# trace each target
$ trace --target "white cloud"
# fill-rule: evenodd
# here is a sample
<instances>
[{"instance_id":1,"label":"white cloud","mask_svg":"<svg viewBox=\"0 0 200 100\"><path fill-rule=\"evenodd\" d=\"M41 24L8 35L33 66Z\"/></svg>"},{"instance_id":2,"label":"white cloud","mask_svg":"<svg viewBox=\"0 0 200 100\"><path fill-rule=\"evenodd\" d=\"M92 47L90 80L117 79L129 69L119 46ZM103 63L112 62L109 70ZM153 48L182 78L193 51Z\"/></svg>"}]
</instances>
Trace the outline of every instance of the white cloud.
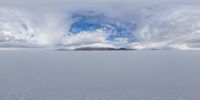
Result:
<instances>
[{"instance_id":1,"label":"white cloud","mask_svg":"<svg viewBox=\"0 0 200 100\"><path fill-rule=\"evenodd\" d=\"M115 38L115 40L114 44L117 45L127 45L128 43L128 39L126 38Z\"/></svg>"},{"instance_id":2,"label":"white cloud","mask_svg":"<svg viewBox=\"0 0 200 100\"><path fill-rule=\"evenodd\" d=\"M200 38L200 11L198 6L165 6L163 7L157 7L150 9L146 9L141 11L141 19L138 23L139 27L136 33L134 33L137 39L138 39L137 44L133 43L133 48L145 48L143 49L150 48L156 48L160 49L165 48L183 49L188 48L199 48Z\"/></svg>"},{"instance_id":3,"label":"white cloud","mask_svg":"<svg viewBox=\"0 0 200 100\"><path fill-rule=\"evenodd\" d=\"M101 43L105 43L105 45L107 41L106 40L107 35L108 35L105 31L101 30L98 30L89 32L84 31L79 33L75 35L67 35L64 39L64 40L63 44L66 45L78 45L76 46L91 44Z\"/></svg>"},{"instance_id":4,"label":"white cloud","mask_svg":"<svg viewBox=\"0 0 200 100\"><path fill-rule=\"evenodd\" d=\"M1 41L0 45L6 43L10 45L22 44L26 44L29 45L34 44L34 37L37 30L37 28L31 20L30 18L29 20L29 14L19 10L5 9L0 9L0 41Z\"/></svg>"},{"instance_id":5,"label":"white cloud","mask_svg":"<svg viewBox=\"0 0 200 100\"><path fill-rule=\"evenodd\" d=\"M59 46L61 45L69 47L85 47L89 46L94 47L116 47L120 45L127 45L132 48L137 49L192 49L196 49L200 48L200 11L198 6L191 5L189 6L182 6L175 5L171 6L161 6L145 7L145 9L137 10L132 10L132 9L124 6L120 8L116 8L115 12L110 12L113 8L96 7L93 11L102 11L102 13L107 14L116 21L120 20L118 24L128 30L128 32L132 32L133 37L133 42L130 44L127 38L116 38L114 41L116 42L108 41L107 38L111 33L100 29L93 31L89 32L83 31L76 35L69 35L70 32L68 30L73 19L68 18L72 13L69 11L77 10L70 7L65 12L65 10L58 12L50 11L48 12L42 11L38 13L27 10L22 11L17 9L7 10L0 10L0 36L1 44L10 46L11 45L28 45L32 44L40 46ZM129 24L124 25L123 22L125 20L130 22L135 22L137 26L136 28L127 28ZM77 8L91 8L89 7L77 6ZM25 25L26 27L22 26Z\"/></svg>"}]
</instances>

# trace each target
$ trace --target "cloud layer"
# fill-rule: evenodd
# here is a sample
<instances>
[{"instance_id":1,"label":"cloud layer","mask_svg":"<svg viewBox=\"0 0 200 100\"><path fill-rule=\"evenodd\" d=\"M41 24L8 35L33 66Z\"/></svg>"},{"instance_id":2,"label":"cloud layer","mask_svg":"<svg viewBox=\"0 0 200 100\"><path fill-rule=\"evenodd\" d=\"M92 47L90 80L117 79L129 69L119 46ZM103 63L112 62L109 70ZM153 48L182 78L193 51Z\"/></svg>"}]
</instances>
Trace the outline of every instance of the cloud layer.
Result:
<instances>
[{"instance_id":1,"label":"cloud layer","mask_svg":"<svg viewBox=\"0 0 200 100\"><path fill-rule=\"evenodd\" d=\"M159 6L151 6L136 8L132 8L127 9L126 7L113 11L113 7L109 8L109 7L104 8L98 7L92 10L88 9L91 7L80 7L83 9L69 9L63 8L63 10L55 11L29 10L9 8L4 8L0 9L0 48L11 48L15 47L20 48L31 48L54 49L74 49L80 47L104 47L121 48L123 47L133 49L185 49L183 50L200 49L200 11L198 6L192 5L177 5L165 6Z\"/></svg>"}]
</instances>

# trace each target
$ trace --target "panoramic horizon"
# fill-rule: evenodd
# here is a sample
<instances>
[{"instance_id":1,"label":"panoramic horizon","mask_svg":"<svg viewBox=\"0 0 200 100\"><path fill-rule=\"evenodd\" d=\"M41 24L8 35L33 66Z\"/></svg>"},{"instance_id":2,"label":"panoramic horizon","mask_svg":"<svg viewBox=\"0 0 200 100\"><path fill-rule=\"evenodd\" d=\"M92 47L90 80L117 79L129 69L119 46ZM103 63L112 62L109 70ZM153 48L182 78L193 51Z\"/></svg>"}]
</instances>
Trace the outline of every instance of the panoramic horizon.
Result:
<instances>
[{"instance_id":1,"label":"panoramic horizon","mask_svg":"<svg viewBox=\"0 0 200 100\"><path fill-rule=\"evenodd\" d=\"M200 100L200 60L200 0L0 0L0 100Z\"/></svg>"}]
</instances>

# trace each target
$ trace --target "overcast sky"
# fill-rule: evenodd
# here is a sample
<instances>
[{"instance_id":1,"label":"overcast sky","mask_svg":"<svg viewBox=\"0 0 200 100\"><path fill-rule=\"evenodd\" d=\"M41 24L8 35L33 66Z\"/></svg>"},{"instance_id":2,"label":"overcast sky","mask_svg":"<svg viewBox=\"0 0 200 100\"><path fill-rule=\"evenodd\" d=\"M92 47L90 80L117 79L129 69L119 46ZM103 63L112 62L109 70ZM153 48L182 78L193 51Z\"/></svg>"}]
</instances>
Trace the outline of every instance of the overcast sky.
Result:
<instances>
[{"instance_id":1,"label":"overcast sky","mask_svg":"<svg viewBox=\"0 0 200 100\"><path fill-rule=\"evenodd\" d=\"M62 8L68 6L74 6L79 7L80 5L85 6L83 5L88 6L94 5L97 6L117 6L117 7L121 6L121 7L129 5L132 6L138 6L149 5L166 4L200 4L200 1L198 0L14 0L16 1L10 0L0 0L0 5L5 6L12 6L29 7L37 8L40 7L49 7Z\"/></svg>"}]
</instances>

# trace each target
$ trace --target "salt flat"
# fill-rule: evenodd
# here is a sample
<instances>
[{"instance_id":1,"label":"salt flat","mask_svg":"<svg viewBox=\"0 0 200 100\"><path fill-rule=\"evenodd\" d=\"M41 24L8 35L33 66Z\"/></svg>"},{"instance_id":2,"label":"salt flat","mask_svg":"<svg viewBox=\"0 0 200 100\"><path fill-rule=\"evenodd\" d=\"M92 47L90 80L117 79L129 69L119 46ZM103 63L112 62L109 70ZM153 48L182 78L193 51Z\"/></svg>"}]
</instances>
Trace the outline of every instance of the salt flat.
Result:
<instances>
[{"instance_id":1,"label":"salt flat","mask_svg":"<svg viewBox=\"0 0 200 100\"><path fill-rule=\"evenodd\" d=\"M200 81L199 77L200 73L200 51L161 51L157 50L153 51L32 51L0 51L0 100L200 100L200 87Z\"/></svg>"}]
</instances>

